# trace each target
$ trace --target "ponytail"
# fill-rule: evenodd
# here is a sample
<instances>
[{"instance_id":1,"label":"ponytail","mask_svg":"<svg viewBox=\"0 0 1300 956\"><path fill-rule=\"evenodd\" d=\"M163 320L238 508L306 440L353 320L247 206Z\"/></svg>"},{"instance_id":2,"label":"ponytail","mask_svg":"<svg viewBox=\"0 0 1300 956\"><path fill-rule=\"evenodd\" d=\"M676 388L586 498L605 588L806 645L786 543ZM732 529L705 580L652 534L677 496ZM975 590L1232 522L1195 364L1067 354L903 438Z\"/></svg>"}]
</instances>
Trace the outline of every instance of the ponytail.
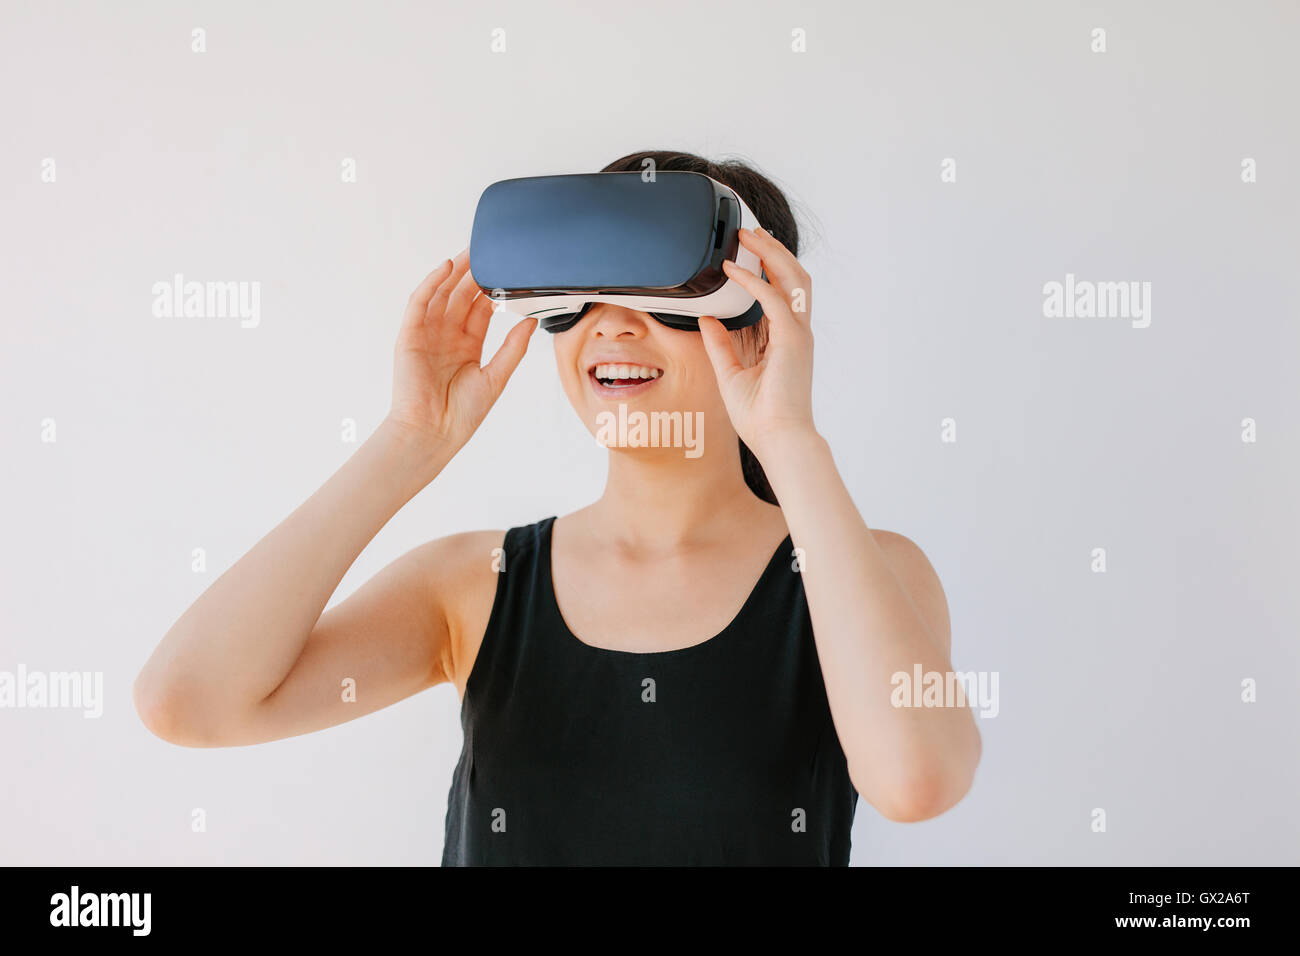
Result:
<instances>
[{"instance_id":1,"label":"ponytail","mask_svg":"<svg viewBox=\"0 0 1300 956\"><path fill-rule=\"evenodd\" d=\"M774 505L780 505L761 465L754 453L740 439L739 447L743 476L747 485L755 495L764 501Z\"/></svg>"}]
</instances>

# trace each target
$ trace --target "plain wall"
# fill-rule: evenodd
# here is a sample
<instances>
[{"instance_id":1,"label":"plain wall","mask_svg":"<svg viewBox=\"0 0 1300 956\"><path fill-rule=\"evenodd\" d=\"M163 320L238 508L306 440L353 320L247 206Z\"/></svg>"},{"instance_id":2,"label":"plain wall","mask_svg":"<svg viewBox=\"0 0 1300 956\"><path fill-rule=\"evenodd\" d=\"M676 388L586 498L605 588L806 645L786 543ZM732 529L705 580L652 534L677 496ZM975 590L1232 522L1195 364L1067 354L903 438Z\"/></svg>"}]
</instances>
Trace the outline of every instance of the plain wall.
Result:
<instances>
[{"instance_id":1,"label":"plain wall","mask_svg":"<svg viewBox=\"0 0 1300 956\"><path fill-rule=\"evenodd\" d=\"M0 669L102 671L106 703L99 720L66 710L0 710L0 862L30 864L437 864L447 793L461 741L456 691L448 684L332 730L251 748L188 751L151 737L132 709L131 683L158 640L199 593L334 472L358 446L341 441L341 421L354 418L363 440L388 410L393 339L407 294L438 260L465 247L478 193L498 178L595 170L632 149L668 148L749 159L787 190L805 229L804 263L814 278L815 418L868 525L908 534L932 558L951 604L954 667L1000 674L1000 714L979 720L985 751L973 791L952 811L922 824L891 824L861 801L853 834L855 864L1299 864L1300 706L1297 396L1298 5L1291 3L817 3L7 3L0 14L0 527ZM578 508L600 494L605 461L560 392L549 340L540 332L502 399L461 456L381 531L342 580L335 603L408 548L449 532L523 524ZM153 317L153 285L173 277L261 282L261 322ZM1045 317L1043 286L1070 273L1082 280L1151 282L1151 322ZM207 812L207 832L190 832L194 807ZM191 52L192 29L206 30L207 52ZM206 573L190 570L195 547L207 549ZM344 158L355 159L358 182L340 181ZM1093 548L1106 548L1107 572L1093 572ZM1106 833L1092 832L1092 809L1106 810ZM1242 182L1243 159L1256 160L1257 182ZM807 52L791 51L793 30L806 30ZM493 29L505 29L506 52L492 53ZM1242 441L1244 418L1256 420L1257 442ZM1241 701L1245 679L1257 681L1257 702ZM956 160L957 181L941 181L944 159ZM943 419L955 420L957 441L941 441Z\"/></svg>"}]
</instances>

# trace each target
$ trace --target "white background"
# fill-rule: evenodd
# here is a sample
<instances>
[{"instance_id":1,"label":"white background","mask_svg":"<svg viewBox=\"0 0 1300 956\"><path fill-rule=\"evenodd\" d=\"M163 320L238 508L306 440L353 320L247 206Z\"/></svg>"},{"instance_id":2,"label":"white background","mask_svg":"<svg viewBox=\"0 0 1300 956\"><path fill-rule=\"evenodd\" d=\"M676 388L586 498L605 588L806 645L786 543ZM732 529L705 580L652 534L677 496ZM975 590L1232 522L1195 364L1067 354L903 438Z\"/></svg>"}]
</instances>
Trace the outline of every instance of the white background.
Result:
<instances>
[{"instance_id":1,"label":"white background","mask_svg":"<svg viewBox=\"0 0 1300 956\"><path fill-rule=\"evenodd\" d=\"M953 810L925 824L893 825L861 801L854 831L854 864L1300 864L1297 546L1297 211L1300 6L1293 3L798 3L3 3L0 25L0 669L103 671L105 714L0 709L0 863L437 864L448 788L461 741L456 691L448 684L333 730L252 748L187 751L152 738L131 708L131 682L158 640L197 595L346 461L342 419L369 433L388 409L393 338L407 293L438 260L464 248L480 190L509 176L591 171L634 149L676 149L749 159L786 190L800 217L814 290L816 419L868 524L912 536L936 565L950 601L955 668L1000 673L1000 715L979 721L985 751L973 791ZM343 579L336 602L410 546L455 531L523 524L584 505L600 493L605 463L558 388L549 339L539 332L506 395L460 457L381 532ZM179 272L191 279L262 282L262 320L153 318L151 286ZM1043 284L1079 279L1152 282L1152 323L1043 317ZM208 572L190 571L192 548L207 548ZM359 182L340 182L343 158L356 158ZM1242 679L1258 681L1258 703L1240 702ZM1258 161L1258 183L1240 181L1244 157ZM943 158L957 160L957 183L939 181ZM957 443L939 441L944 417L957 420ZM1091 809L1106 809L1107 833L1090 831ZM207 53L190 52L193 28L207 30ZM207 833L189 831L194 807L207 811ZM1108 572L1090 571L1094 547L1106 548ZM1242 443L1244 417L1258 421L1258 442ZM792 30L806 30L807 53L790 52ZM1107 52L1091 53L1093 28L1106 29ZM45 418L57 421L57 443L40 441ZM506 30L507 52L489 51L496 27ZM41 182L43 159L56 160L57 182Z\"/></svg>"}]
</instances>

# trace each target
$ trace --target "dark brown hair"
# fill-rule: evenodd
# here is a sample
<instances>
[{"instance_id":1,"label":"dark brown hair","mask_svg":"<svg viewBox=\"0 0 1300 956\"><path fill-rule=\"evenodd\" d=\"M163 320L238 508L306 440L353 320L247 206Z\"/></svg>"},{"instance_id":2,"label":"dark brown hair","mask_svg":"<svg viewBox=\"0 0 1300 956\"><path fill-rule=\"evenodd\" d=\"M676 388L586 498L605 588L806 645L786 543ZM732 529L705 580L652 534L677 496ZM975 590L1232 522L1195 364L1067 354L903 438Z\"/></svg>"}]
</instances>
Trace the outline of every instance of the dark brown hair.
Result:
<instances>
[{"instance_id":1,"label":"dark brown hair","mask_svg":"<svg viewBox=\"0 0 1300 956\"><path fill-rule=\"evenodd\" d=\"M799 231L789 203L780 189L764 175L742 161L731 159L714 162L694 154L676 151L647 150L627 154L604 167L601 172L638 172L646 168L646 159L651 160L656 171L680 171L702 173L733 189L751 209L764 229L795 255L799 255ZM759 461L742 440L739 447L743 474L747 485L761 499L774 505L778 502ZM767 345L769 321L765 315L758 323L735 332L743 347L752 351L756 358L761 357Z\"/></svg>"}]
</instances>

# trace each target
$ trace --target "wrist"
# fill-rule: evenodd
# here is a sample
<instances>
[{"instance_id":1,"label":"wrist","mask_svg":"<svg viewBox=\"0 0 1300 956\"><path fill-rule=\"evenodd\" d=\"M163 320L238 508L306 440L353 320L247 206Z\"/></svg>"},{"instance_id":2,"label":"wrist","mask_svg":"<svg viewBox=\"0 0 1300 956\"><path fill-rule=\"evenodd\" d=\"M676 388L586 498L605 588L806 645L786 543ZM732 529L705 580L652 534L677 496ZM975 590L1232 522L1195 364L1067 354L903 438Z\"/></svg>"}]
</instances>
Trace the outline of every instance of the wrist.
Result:
<instances>
[{"instance_id":1,"label":"wrist","mask_svg":"<svg viewBox=\"0 0 1300 956\"><path fill-rule=\"evenodd\" d=\"M766 470L769 466L776 467L782 459L792 456L797 457L825 445L825 441L811 421L788 424L773 428L769 428L746 444L754 453Z\"/></svg>"},{"instance_id":2,"label":"wrist","mask_svg":"<svg viewBox=\"0 0 1300 956\"><path fill-rule=\"evenodd\" d=\"M395 476L415 485L413 495L435 478L455 454L458 449L452 447L446 440L430 435L427 431L387 416L375 430L372 436Z\"/></svg>"},{"instance_id":3,"label":"wrist","mask_svg":"<svg viewBox=\"0 0 1300 956\"><path fill-rule=\"evenodd\" d=\"M812 464L830 455L829 444L811 424L805 426L793 427L771 432L763 437L758 447L751 447L778 498L782 497L780 487L788 488L791 481L797 481L801 475L806 474Z\"/></svg>"}]
</instances>

